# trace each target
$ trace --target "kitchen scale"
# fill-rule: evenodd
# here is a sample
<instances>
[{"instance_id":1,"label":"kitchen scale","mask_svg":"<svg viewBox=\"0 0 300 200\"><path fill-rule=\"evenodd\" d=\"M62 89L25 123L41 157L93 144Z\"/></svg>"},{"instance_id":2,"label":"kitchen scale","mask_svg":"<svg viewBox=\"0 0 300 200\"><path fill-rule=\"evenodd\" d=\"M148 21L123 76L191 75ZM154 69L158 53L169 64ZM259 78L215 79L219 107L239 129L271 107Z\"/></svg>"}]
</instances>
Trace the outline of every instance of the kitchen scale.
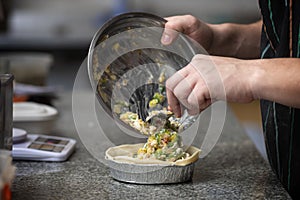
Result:
<instances>
[{"instance_id":1,"label":"kitchen scale","mask_svg":"<svg viewBox=\"0 0 300 200\"><path fill-rule=\"evenodd\" d=\"M63 137L51 136L47 135L29 134L24 130L15 128L13 128L13 143L12 156L14 160L23 160L46 161L65 161L72 154L75 149L76 141L73 139Z\"/></svg>"}]
</instances>

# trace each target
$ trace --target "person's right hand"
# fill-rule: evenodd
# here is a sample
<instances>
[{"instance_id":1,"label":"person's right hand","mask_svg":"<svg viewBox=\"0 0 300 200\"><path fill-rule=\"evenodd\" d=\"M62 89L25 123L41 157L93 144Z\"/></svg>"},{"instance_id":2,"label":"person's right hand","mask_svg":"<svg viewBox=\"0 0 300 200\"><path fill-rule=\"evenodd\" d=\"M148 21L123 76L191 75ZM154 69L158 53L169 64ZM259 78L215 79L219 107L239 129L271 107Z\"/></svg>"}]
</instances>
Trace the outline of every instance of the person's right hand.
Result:
<instances>
[{"instance_id":1,"label":"person's right hand","mask_svg":"<svg viewBox=\"0 0 300 200\"><path fill-rule=\"evenodd\" d=\"M209 25L201 21L195 17L190 15L185 15L181 16L176 16L165 18L167 21L165 25L165 30L162 36L161 40L162 44L167 45L171 44L175 39L176 39L177 35L175 31L185 34L193 39L199 43L208 51L212 43L213 37L213 31Z\"/></svg>"},{"instance_id":2,"label":"person's right hand","mask_svg":"<svg viewBox=\"0 0 300 200\"><path fill-rule=\"evenodd\" d=\"M181 117L183 109L186 109L190 115L194 115L198 114L204 110L214 102L219 101L226 101L238 103L248 103L258 98L254 94L253 86L256 75L261 73L254 70L259 60L246 60L226 57L212 56L199 54L195 55L190 63L170 77L166 82L166 90L169 109L174 113L176 117Z\"/></svg>"}]
</instances>

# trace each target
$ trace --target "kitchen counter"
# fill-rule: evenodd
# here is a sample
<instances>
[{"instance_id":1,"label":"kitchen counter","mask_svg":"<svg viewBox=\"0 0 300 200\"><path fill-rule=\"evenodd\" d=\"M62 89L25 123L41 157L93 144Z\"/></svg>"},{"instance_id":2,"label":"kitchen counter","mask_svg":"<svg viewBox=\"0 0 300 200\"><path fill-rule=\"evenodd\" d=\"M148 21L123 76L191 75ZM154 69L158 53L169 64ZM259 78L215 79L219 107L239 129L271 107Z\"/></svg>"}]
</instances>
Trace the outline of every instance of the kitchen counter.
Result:
<instances>
[{"instance_id":1,"label":"kitchen counter","mask_svg":"<svg viewBox=\"0 0 300 200\"><path fill-rule=\"evenodd\" d=\"M253 144L251 140L247 137L239 123L230 111L227 114L223 132L217 144L207 157L198 161L195 168L193 180L187 183L163 185L141 185L124 183L114 180L110 177L108 168L96 159L91 156L81 142L75 128L72 113L71 94L62 94L55 104L60 114L53 131L53 135L64 136L74 138L78 141L76 152L65 162L40 162L18 161L13 162L17 166L16 176L12 188L13 199L86 199L291 199L272 172L268 164L260 155Z\"/></svg>"}]
</instances>

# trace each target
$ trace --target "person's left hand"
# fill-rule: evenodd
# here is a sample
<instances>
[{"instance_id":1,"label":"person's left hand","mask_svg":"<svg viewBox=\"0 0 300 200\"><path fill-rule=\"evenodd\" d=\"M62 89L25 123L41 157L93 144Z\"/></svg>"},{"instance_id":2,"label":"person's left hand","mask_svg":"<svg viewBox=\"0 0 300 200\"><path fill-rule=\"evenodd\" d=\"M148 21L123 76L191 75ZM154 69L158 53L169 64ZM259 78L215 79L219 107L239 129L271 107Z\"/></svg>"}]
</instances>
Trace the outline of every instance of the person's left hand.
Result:
<instances>
[{"instance_id":1,"label":"person's left hand","mask_svg":"<svg viewBox=\"0 0 300 200\"><path fill-rule=\"evenodd\" d=\"M197 54L187 66L177 72L166 81L168 104L171 109L177 117L181 116L183 107L186 108L190 115L196 115L205 109L214 102L220 100L226 100L232 102L248 103L254 100L253 93L252 95L249 73L249 68L251 68L251 60L242 60L233 58L201 55Z\"/></svg>"}]
</instances>

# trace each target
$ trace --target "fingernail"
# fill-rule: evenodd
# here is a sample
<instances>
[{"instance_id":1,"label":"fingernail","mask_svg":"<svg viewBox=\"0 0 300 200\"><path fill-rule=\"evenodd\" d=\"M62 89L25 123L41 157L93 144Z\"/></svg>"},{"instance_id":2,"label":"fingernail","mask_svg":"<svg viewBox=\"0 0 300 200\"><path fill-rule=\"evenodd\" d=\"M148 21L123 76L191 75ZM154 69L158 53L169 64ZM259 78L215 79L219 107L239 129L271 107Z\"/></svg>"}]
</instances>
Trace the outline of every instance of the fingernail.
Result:
<instances>
[{"instance_id":1,"label":"fingernail","mask_svg":"<svg viewBox=\"0 0 300 200\"><path fill-rule=\"evenodd\" d=\"M168 34L164 33L162 39L162 43L166 44L170 44L171 42L171 38Z\"/></svg>"}]
</instances>

